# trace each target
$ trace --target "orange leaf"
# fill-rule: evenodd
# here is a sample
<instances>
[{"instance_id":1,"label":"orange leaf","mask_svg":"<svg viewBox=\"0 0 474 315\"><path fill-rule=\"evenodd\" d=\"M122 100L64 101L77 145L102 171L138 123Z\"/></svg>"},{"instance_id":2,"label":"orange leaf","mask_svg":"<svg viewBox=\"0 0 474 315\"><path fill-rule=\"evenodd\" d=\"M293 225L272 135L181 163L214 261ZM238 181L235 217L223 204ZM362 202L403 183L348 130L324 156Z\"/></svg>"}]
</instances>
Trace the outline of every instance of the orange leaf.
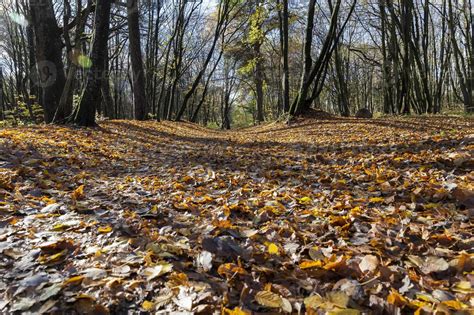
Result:
<instances>
[{"instance_id":1,"label":"orange leaf","mask_svg":"<svg viewBox=\"0 0 474 315\"><path fill-rule=\"evenodd\" d=\"M79 200L84 199L85 195L84 194L84 185L80 185L79 187L72 192L71 198L76 201L77 200Z\"/></svg>"},{"instance_id":2,"label":"orange leaf","mask_svg":"<svg viewBox=\"0 0 474 315\"><path fill-rule=\"evenodd\" d=\"M387 302L396 306L400 307L405 305L408 304L408 300L398 293L398 291L392 288L390 293L387 298Z\"/></svg>"}]
</instances>

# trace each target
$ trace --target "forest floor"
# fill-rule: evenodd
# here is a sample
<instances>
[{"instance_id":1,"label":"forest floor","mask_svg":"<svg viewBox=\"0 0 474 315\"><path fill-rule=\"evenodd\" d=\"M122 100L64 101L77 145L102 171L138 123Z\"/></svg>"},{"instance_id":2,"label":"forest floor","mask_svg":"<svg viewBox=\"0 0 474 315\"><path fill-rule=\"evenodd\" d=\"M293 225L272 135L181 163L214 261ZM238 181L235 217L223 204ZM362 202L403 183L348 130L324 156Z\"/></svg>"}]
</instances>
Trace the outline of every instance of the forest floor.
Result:
<instances>
[{"instance_id":1,"label":"forest floor","mask_svg":"<svg viewBox=\"0 0 474 315\"><path fill-rule=\"evenodd\" d=\"M0 313L110 313L169 312L232 314L293 312L345 314L374 313L427 313L435 311L467 313L474 308L474 158L474 123L472 119L441 117L424 118L328 119L301 119L288 126L279 122L230 132L207 129L190 123L117 121L102 122L96 130L59 126L41 126L0 129Z\"/></svg>"}]
</instances>

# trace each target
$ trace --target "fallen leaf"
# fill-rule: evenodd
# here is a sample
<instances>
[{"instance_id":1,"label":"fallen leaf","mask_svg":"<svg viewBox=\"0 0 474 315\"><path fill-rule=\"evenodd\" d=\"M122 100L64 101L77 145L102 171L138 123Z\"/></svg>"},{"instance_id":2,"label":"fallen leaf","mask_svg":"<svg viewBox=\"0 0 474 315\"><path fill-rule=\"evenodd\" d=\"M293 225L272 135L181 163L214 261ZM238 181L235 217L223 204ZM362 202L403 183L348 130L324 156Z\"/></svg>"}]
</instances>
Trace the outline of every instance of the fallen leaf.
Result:
<instances>
[{"instance_id":1,"label":"fallen leaf","mask_svg":"<svg viewBox=\"0 0 474 315\"><path fill-rule=\"evenodd\" d=\"M449 268L449 264L442 258L433 256L429 256L431 257L426 258L421 267L422 272L426 274L434 273L444 271L448 269Z\"/></svg>"},{"instance_id":2,"label":"fallen leaf","mask_svg":"<svg viewBox=\"0 0 474 315\"><path fill-rule=\"evenodd\" d=\"M212 266L212 255L210 252L206 251L202 251L197 257L197 263L198 267L201 267L204 271L208 271L211 270Z\"/></svg>"},{"instance_id":3,"label":"fallen leaf","mask_svg":"<svg viewBox=\"0 0 474 315\"><path fill-rule=\"evenodd\" d=\"M142 307L145 311L149 312L153 310L155 306L155 304L153 302L145 300L142 304Z\"/></svg>"},{"instance_id":4,"label":"fallen leaf","mask_svg":"<svg viewBox=\"0 0 474 315\"><path fill-rule=\"evenodd\" d=\"M303 269L308 269L318 267L316 268L321 268L323 265L322 261L318 260L314 260L316 261L304 261L299 264L300 268Z\"/></svg>"},{"instance_id":5,"label":"fallen leaf","mask_svg":"<svg viewBox=\"0 0 474 315\"><path fill-rule=\"evenodd\" d=\"M173 267L173 265L166 263L162 263L155 266L146 268L142 272L143 275L146 276L148 282L149 281L153 280L171 271Z\"/></svg>"},{"instance_id":6,"label":"fallen leaf","mask_svg":"<svg viewBox=\"0 0 474 315\"><path fill-rule=\"evenodd\" d=\"M362 272L374 272L377 268L379 264L379 261L377 257L372 255L365 255L359 264L359 267Z\"/></svg>"},{"instance_id":7,"label":"fallen leaf","mask_svg":"<svg viewBox=\"0 0 474 315\"><path fill-rule=\"evenodd\" d=\"M390 293L387 298L387 302L390 304L400 307L401 307L408 304L408 300L401 295L394 289L392 288Z\"/></svg>"},{"instance_id":8,"label":"fallen leaf","mask_svg":"<svg viewBox=\"0 0 474 315\"><path fill-rule=\"evenodd\" d=\"M98 232L101 233L110 233L112 231L112 227L108 225L109 226L103 226L98 228Z\"/></svg>"},{"instance_id":9,"label":"fallen leaf","mask_svg":"<svg viewBox=\"0 0 474 315\"><path fill-rule=\"evenodd\" d=\"M269 291L260 291L255 295L255 299L260 305L271 308L277 308L281 307L283 303L282 298L278 295Z\"/></svg>"},{"instance_id":10,"label":"fallen leaf","mask_svg":"<svg viewBox=\"0 0 474 315\"><path fill-rule=\"evenodd\" d=\"M71 195L71 198L75 201L84 199L85 196L84 191L84 185L81 185L73 191Z\"/></svg>"},{"instance_id":11,"label":"fallen leaf","mask_svg":"<svg viewBox=\"0 0 474 315\"><path fill-rule=\"evenodd\" d=\"M273 243L269 243L268 246L268 250L269 254L274 255L279 255L279 249L277 245Z\"/></svg>"},{"instance_id":12,"label":"fallen leaf","mask_svg":"<svg viewBox=\"0 0 474 315\"><path fill-rule=\"evenodd\" d=\"M251 312L246 311L241 309L242 308L236 307L233 309L229 309L224 307L223 310L223 315L251 315Z\"/></svg>"}]
</instances>

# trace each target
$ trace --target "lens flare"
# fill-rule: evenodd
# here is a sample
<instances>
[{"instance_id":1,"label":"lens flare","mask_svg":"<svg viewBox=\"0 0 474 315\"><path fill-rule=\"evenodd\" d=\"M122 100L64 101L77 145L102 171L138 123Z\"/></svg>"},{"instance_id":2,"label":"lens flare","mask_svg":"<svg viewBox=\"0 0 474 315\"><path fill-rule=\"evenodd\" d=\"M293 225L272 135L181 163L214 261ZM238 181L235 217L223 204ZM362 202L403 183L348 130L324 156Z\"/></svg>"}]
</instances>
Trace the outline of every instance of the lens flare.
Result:
<instances>
[{"instance_id":1,"label":"lens flare","mask_svg":"<svg viewBox=\"0 0 474 315\"><path fill-rule=\"evenodd\" d=\"M25 27L29 25L28 21L24 15L14 12L10 12L9 15L10 20L17 24L18 24Z\"/></svg>"},{"instance_id":2,"label":"lens flare","mask_svg":"<svg viewBox=\"0 0 474 315\"><path fill-rule=\"evenodd\" d=\"M87 69L91 67L92 65L92 60L87 56L83 55L79 55L77 59L77 61L78 65L82 67Z\"/></svg>"}]
</instances>

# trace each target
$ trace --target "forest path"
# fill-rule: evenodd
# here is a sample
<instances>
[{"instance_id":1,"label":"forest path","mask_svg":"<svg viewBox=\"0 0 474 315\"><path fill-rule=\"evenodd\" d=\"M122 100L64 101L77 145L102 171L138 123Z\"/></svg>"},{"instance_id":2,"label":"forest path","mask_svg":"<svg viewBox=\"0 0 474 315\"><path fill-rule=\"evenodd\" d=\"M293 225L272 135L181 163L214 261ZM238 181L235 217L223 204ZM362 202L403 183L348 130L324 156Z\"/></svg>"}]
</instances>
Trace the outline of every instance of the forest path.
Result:
<instances>
[{"instance_id":1,"label":"forest path","mask_svg":"<svg viewBox=\"0 0 474 315\"><path fill-rule=\"evenodd\" d=\"M425 307L465 309L472 306L473 230L473 119L434 117L422 118L300 120L289 126L275 123L233 131L210 130L190 123L115 121L103 122L96 130L56 126L19 127L0 130L0 312L46 311L111 312L160 310L164 312L182 311L208 313L241 309L265 312L304 308L394 311L398 307L405 312Z\"/></svg>"}]
</instances>

